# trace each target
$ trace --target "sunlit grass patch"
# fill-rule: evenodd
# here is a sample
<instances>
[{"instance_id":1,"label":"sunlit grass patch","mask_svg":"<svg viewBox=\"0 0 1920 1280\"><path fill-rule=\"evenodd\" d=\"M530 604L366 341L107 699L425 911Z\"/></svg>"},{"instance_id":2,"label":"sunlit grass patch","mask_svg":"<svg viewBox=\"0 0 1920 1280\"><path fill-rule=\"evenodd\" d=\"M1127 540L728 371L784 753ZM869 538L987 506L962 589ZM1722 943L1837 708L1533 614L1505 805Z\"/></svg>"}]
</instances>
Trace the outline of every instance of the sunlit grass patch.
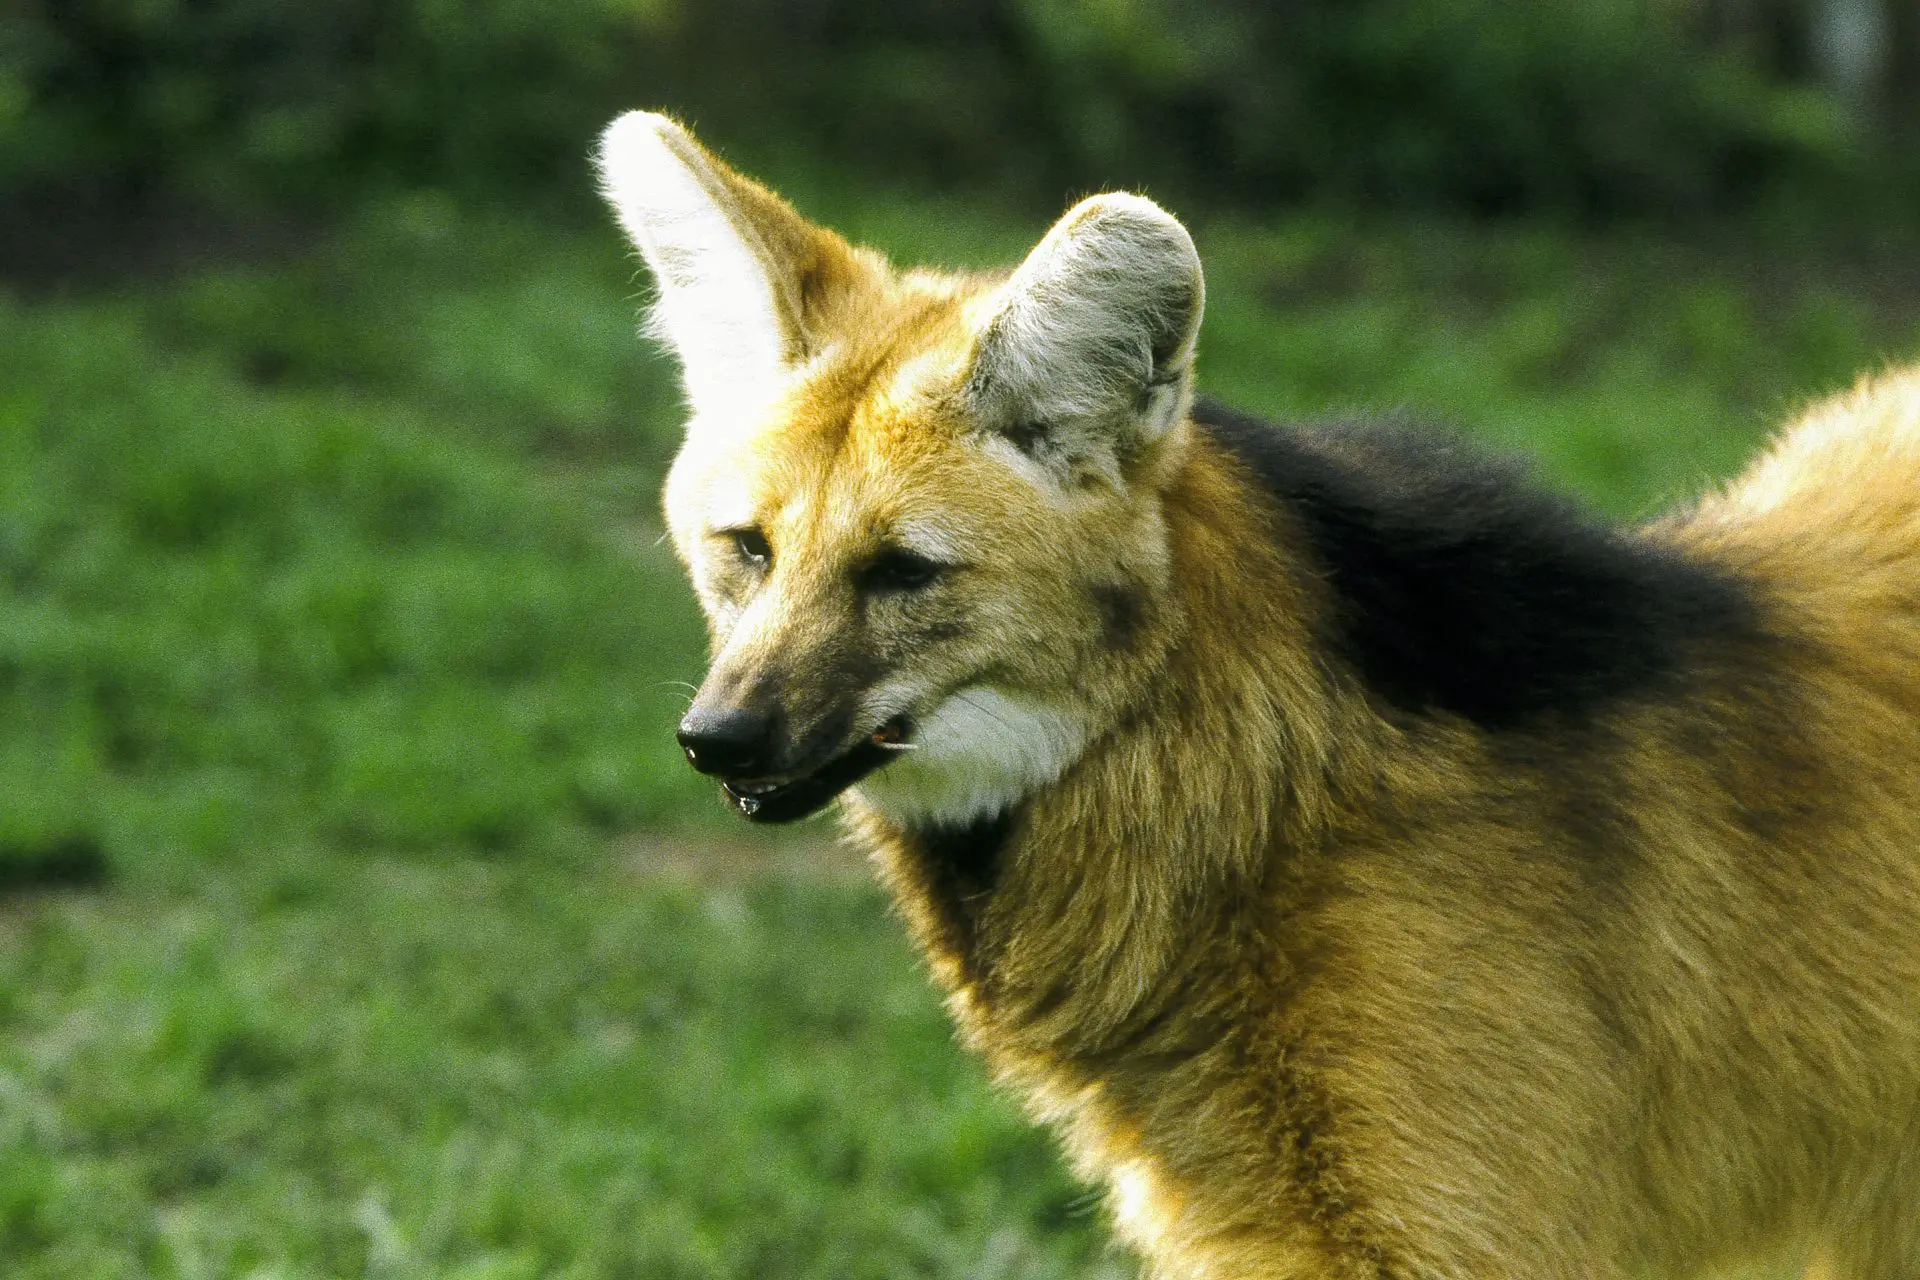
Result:
<instances>
[{"instance_id":1,"label":"sunlit grass patch","mask_svg":"<svg viewBox=\"0 0 1920 1280\"><path fill-rule=\"evenodd\" d=\"M945 1017L871 885L753 878L698 886L648 875L645 853L589 871L440 859L338 861L316 869L228 874L201 893L40 898L0 918L0 1145L0 1265L12 1276L342 1274L861 1278L905 1275L1114 1276L1093 1203L1056 1168L1045 1137L1029 1129L953 1045Z\"/></svg>"},{"instance_id":2,"label":"sunlit grass patch","mask_svg":"<svg viewBox=\"0 0 1920 1280\"><path fill-rule=\"evenodd\" d=\"M309 836L342 846L520 848L674 818L692 793L668 734L679 704L672 682L697 674L699 635L679 573L664 550L621 536L598 507L560 495L520 453L449 428L439 409L322 388L257 389L217 353L171 352L129 305L0 307L0 579L8 605L0 614L0 753L16 758L1 837L36 826L46 847L95 844L116 860L161 850L238 855L258 840Z\"/></svg>"}]
</instances>

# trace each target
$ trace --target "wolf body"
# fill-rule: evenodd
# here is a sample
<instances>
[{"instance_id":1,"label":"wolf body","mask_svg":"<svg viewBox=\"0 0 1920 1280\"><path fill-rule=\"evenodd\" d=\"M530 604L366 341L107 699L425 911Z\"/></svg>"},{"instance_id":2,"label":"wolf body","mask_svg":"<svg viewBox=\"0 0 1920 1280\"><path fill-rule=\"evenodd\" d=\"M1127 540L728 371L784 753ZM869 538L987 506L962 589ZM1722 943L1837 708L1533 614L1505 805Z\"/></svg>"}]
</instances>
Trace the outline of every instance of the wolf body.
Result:
<instances>
[{"instance_id":1,"label":"wolf body","mask_svg":"<svg viewBox=\"0 0 1920 1280\"><path fill-rule=\"evenodd\" d=\"M665 492L669 527L710 621L714 663L680 732L691 757L748 817L779 822L837 801L851 835L872 853L969 1042L1109 1194L1116 1227L1166 1277L1682 1277L1752 1259L1821 1256L1838 1276L1920 1276L1920 375L1883 376L1813 410L1728 489L1642 528L1612 529L1435 434L1374 424L1282 430L1191 401L1204 288L1198 258L1180 223L1139 196L1101 195L1076 206L1011 274L903 271L809 223L657 115L616 121L598 156L607 196L658 279L654 329L681 357L692 418Z\"/></svg>"}]
</instances>

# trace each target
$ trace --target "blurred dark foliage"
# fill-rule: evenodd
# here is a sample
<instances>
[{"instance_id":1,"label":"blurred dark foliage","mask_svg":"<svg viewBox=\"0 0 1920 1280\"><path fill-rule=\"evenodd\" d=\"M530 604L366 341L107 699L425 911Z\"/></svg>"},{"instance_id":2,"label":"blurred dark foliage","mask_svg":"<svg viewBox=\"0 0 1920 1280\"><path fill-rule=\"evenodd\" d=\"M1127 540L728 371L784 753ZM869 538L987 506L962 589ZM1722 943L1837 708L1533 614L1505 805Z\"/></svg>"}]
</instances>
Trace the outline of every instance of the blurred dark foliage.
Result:
<instances>
[{"instance_id":1,"label":"blurred dark foliage","mask_svg":"<svg viewBox=\"0 0 1920 1280\"><path fill-rule=\"evenodd\" d=\"M1904 0L778 0L112 0L5 0L0 34L0 193L94 190L115 199L186 196L211 205L328 209L374 187L435 185L468 197L583 208L584 154L597 127L627 106L669 106L738 155L780 177L782 156L803 155L913 185L962 185L1052 204L1068 190L1138 184L1228 206L1308 201L1469 211L1667 218L1740 211L1781 198L1829 211L1896 207L1913 185L1916 21Z\"/></svg>"}]
</instances>

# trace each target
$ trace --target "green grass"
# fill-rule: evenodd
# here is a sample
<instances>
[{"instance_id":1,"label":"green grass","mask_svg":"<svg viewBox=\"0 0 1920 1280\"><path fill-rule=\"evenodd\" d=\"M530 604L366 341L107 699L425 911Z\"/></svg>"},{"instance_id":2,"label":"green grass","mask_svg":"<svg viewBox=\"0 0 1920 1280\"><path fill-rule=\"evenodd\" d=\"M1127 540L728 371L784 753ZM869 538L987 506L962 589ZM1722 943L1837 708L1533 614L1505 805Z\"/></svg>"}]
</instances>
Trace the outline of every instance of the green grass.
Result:
<instances>
[{"instance_id":1,"label":"green grass","mask_svg":"<svg viewBox=\"0 0 1920 1280\"><path fill-rule=\"evenodd\" d=\"M521 863L372 859L274 875L230 874L195 895L76 897L33 904L0 924L0 1143L0 1232L9 1276L355 1275L728 1277L1081 1276L1104 1274L1089 1202L1055 1169L1044 1140L1013 1122L972 1063L954 1054L946 1022L871 887L785 878L714 884L647 873L645 850L586 871Z\"/></svg>"},{"instance_id":2,"label":"green grass","mask_svg":"<svg viewBox=\"0 0 1920 1280\"><path fill-rule=\"evenodd\" d=\"M343 298L331 314L306 296L307 278L199 279L162 298L56 307L0 304L0 565L9 607L0 616L0 755L11 781L0 858L48 861L50 850L99 848L110 866L137 871L159 851L241 857L264 839L354 846L532 851L674 817L695 793L665 733L679 700L673 681L698 677L700 632L671 559L646 530L652 499L613 494L646 447L591 439L622 462L571 485L542 463L632 415L639 396L568 379L568 350L538 350L541 320L519 295L499 301L527 342L515 360L473 358L494 382L439 368L425 349L479 331L472 298L408 294L450 329L437 337L405 314L361 315ZM415 343L407 386L383 385L354 345L386 325ZM301 365L264 387L254 371L292 337L253 323L253 306L302 331ZM522 383L543 373L556 389L543 416ZM630 350L602 369L644 368ZM245 334L223 343L211 316ZM605 285L607 313L621 311L616 287Z\"/></svg>"},{"instance_id":3,"label":"green grass","mask_svg":"<svg viewBox=\"0 0 1920 1280\"><path fill-rule=\"evenodd\" d=\"M952 1043L943 1015L873 889L854 879L805 875L761 841L699 873L699 841L743 841L672 749L680 681L699 678L701 633L677 569L658 540L657 481L678 433L672 370L633 340L633 269L612 237L468 216L426 198L375 207L294 262L213 268L86 298L0 298L0 1271L23 1276L1120 1276L1090 1201ZM1795 403L1920 347L1912 274L1825 258L1791 263L1732 246L1304 218L1200 231L1212 281L1201 379L1231 400L1280 414L1394 405L1453 419L1618 513L1637 512L1728 472ZM846 197L816 210L904 257L981 264L1015 256L1040 230L988 212Z\"/></svg>"}]
</instances>

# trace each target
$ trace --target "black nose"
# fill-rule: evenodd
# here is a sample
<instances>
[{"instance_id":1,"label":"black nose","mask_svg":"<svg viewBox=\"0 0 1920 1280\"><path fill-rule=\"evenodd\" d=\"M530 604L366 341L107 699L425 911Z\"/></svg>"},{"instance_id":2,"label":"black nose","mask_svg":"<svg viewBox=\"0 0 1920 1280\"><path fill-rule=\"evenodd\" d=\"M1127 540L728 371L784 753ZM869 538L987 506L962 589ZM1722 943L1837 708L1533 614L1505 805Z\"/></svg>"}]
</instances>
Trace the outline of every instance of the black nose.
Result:
<instances>
[{"instance_id":1,"label":"black nose","mask_svg":"<svg viewBox=\"0 0 1920 1280\"><path fill-rule=\"evenodd\" d=\"M773 734L772 717L739 708L729 708L710 712L697 708L680 723L677 736L690 764L699 772L739 777L750 777L768 772Z\"/></svg>"}]
</instances>

